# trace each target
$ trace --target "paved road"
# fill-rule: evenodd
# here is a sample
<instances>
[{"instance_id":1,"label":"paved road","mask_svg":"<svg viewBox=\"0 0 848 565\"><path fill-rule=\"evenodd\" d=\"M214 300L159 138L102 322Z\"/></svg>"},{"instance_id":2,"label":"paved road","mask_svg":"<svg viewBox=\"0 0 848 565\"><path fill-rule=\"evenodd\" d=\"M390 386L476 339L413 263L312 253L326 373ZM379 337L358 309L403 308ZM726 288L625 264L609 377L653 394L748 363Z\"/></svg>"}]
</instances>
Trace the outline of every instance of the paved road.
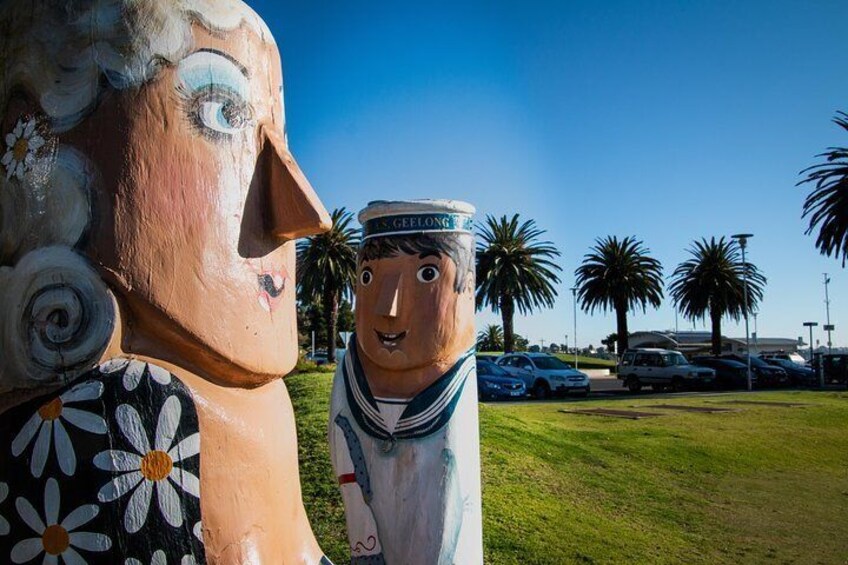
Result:
<instances>
[{"instance_id":1,"label":"paved road","mask_svg":"<svg viewBox=\"0 0 848 565\"><path fill-rule=\"evenodd\" d=\"M590 384L592 393L603 393L608 394L625 392L626 390L622 385L621 381L615 377L590 377Z\"/></svg>"}]
</instances>

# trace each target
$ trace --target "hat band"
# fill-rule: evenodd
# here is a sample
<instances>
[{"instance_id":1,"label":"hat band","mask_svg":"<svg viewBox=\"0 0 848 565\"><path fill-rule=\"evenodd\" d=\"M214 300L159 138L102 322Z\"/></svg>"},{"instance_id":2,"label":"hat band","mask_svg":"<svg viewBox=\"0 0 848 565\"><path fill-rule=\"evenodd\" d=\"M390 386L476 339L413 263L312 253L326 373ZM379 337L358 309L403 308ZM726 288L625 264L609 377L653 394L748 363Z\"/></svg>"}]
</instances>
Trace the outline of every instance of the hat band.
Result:
<instances>
[{"instance_id":1,"label":"hat band","mask_svg":"<svg viewBox=\"0 0 848 565\"><path fill-rule=\"evenodd\" d=\"M473 233L473 219L469 215L446 213L419 213L415 214L404 214L379 217L365 222L363 229L363 239L399 235L436 232Z\"/></svg>"}]
</instances>

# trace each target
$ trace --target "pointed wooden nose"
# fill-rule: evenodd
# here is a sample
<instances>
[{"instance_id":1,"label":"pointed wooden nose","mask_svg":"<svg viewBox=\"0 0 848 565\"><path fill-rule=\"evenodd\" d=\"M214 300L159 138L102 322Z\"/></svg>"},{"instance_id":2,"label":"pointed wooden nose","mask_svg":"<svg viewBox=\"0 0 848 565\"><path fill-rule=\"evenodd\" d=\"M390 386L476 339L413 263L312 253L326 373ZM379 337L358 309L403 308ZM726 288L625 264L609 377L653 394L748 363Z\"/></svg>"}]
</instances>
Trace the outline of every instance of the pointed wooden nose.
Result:
<instances>
[{"instance_id":1,"label":"pointed wooden nose","mask_svg":"<svg viewBox=\"0 0 848 565\"><path fill-rule=\"evenodd\" d=\"M274 129L263 126L261 134L263 139L261 159L266 169L265 173L268 180L268 206L266 218L268 230L276 237L283 240L292 240L329 231L333 224L330 216L288 149L281 135Z\"/></svg>"},{"instance_id":2,"label":"pointed wooden nose","mask_svg":"<svg viewBox=\"0 0 848 565\"><path fill-rule=\"evenodd\" d=\"M377 314L384 317L393 318L397 318L400 308L400 290L402 282L402 275L392 275L385 278L381 286L376 309Z\"/></svg>"}]
</instances>

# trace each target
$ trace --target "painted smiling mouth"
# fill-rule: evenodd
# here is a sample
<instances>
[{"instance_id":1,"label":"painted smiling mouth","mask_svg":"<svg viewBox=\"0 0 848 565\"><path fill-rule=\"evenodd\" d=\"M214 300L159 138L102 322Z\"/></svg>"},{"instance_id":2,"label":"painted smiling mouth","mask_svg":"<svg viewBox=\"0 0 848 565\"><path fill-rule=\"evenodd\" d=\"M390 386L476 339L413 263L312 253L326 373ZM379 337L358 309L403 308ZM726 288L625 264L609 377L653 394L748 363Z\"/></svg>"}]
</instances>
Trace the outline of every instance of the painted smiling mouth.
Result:
<instances>
[{"instance_id":1,"label":"painted smiling mouth","mask_svg":"<svg viewBox=\"0 0 848 565\"><path fill-rule=\"evenodd\" d=\"M283 297L285 291L288 278L283 271L277 271L273 272L265 272L257 274L258 290L258 302L263 309L268 312L272 312Z\"/></svg>"},{"instance_id":2,"label":"painted smiling mouth","mask_svg":"<svg viewBox=\"0 0 848 565\"><path fill-rule=\"evenodd\" d=\"M264 273L257 276L260 289L268 294L272 298L277 298L285 291L285 278L279 273Z\"/></svg>"},{"instance_id":3,"label":"painted smiling mouth","mask_svg":"<svg viewBox=\"0 0 848 565\"><path fill-rule=\"evenodd\" d=\"M379 341L386 346L394 347L407 336L407 332L405 331L398 333L385 333L375 330Z\"/></svg>"}]
</instances>

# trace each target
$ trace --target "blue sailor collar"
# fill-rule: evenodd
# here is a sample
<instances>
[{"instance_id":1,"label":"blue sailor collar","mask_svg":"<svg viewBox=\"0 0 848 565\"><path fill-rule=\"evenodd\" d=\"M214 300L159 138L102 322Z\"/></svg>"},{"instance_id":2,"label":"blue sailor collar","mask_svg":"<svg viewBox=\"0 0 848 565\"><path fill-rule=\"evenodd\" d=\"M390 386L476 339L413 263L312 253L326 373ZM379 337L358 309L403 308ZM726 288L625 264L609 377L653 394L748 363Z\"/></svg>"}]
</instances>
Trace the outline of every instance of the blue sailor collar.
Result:
<instances>
[{"instance_id":1,"label":"blue sailor collar","mask_svg":"<svg viewBox=\"0 0 848 565\"><path fill-rule=\"evenodd\" d=\"M348 404L356 422L368 435L387 442L388 450L399 440L422 438L432 434L444 427L451 418L460 398L468 376L477 367L473 349L462 356L451 369L411 400L400 417L393 433L389 431L369 386L358 356L355 333L350 339L342 368Z\"/></svg>"}]
</instances>

